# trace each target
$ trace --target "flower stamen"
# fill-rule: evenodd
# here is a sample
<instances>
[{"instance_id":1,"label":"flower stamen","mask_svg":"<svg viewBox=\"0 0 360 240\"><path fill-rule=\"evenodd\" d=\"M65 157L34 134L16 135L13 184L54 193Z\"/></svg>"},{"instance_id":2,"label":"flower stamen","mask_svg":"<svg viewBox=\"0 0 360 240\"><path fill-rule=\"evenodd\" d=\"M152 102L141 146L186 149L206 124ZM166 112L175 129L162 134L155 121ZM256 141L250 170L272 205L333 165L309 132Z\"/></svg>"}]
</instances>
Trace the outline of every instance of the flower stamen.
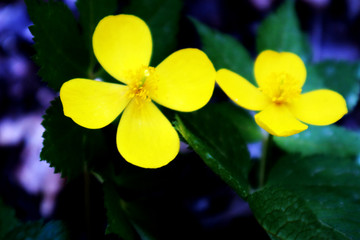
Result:
<instances>
[{"instance_id":1,"label":"flower stamen","mask_svg":"<svg viewBox=\"0 0 360 240\"><path fill-rule=\"evenodd\" d=\"M145 101L150 101L149 94L151 90L152 92L156 85L154 82L156 79L155 68L153 67L142 67L138 69L139 70L129 72L126 77L129 81L130 79L128 86L129 86L129 90L127 94L129 98L135 98L136 101L140 103L140 102Z\"/></svg>"},{"instance_id":2,"label":"flower stamen","mask_svg":"<svg viewBox=\"0 0 360 240\"><path fill-rule=\"evenodd\" d=\"M266 81L260 89L263 93L267 95L271 100L273 102L277 104L290 103L301 94L301 86L298 80L292 76L287 73L283 72L284 73L274 73L269 76Z\"/></svg>"}]
</instances>

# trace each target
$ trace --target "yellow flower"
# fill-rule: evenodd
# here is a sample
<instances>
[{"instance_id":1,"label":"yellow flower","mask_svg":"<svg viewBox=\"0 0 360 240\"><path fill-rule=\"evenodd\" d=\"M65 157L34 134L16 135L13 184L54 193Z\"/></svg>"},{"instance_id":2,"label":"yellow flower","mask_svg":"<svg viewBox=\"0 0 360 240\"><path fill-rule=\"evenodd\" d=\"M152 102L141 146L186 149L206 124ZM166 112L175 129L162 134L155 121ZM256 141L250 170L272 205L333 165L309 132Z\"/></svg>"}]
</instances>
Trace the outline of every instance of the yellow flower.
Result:
<instances>
[{"instance_id":1,"label":"yellow flower","mask_svg":"<svg viewBox=\"0 0 360 240\"><path fill-rule=\"evenodd\" d=\"M177 133L170 123L153 102L174 110L187 112L196 110L204 106L210 99L214 90L216 72L211 62L203 52L197 49L182 49L172 54L155 68L149 66L152 50L152 40L150 31L146 23L136 16L123 14L114 16L108 16L102 19L97 26L93 35L93 47L96 58L105 70L116 79L126 85L77 78L64 83L60 91L60 96L63 106L65 115L81 126L92 129L102 128L109 124L122 113L116 136L117 147L121 155L129 162L135 165L146 168L157 168L165 165L175 158L179 151L180 141Z\"/></svg>"},{"instance_id":2,"label":"yellow flower","mask_svg":"<svg viewBox=\"0 0 360 240\"><path fill-rule=\"evenodd\" d=\"M301 58L294 54L289 52L284 52L280 53L269 50L265 50L257 58L255 62L254 71L256 81L259 87L254 86L242 77L237 74L226 69L220 69L217 73L216 81L225 93L236 103L242 107L250 110L261 111L255 115L255 120L257 124L272 135L281 136L289 136L305 130L309 127L303 123L315 125L326 125L334 123L347 113L346 103L343 97L339 94L331 90L323 89L313 91L303 94L301 92L306 79L306 68Z\"/></svg>"}]
</instances>

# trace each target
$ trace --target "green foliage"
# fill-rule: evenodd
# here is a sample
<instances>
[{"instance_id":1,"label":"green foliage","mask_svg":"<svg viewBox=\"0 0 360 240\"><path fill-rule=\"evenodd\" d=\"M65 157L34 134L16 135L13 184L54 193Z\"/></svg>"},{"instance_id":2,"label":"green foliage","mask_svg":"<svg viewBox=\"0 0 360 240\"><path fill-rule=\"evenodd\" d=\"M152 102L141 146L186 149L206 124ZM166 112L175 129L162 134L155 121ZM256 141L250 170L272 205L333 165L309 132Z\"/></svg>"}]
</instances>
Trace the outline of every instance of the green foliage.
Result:
<instances>
[{"instance_id":1,"label":"green foliage","mask_svg":"<svg viewBox=\"0 0 360 240\"><path fill-rule=\"evenodd\" d=\"M324 87L334 90L341 94L345 98L349 111L354 108L358 101L360 89L360 63L340 62L332 61L328 60L315 65L315 67L322 78L322 80Z\"/></svg>"},{"instance_id":2,"label":"green foliage","mask_svg":"<svg viewBox=\"0 0 360 240\"><path fill-rule=\"evenodd\" d=\"M273 239L300 239L343 239L339 233L323 224L311 210L307 204L306 200L286 189L275 187L267 187L252 195L249 202L253 213L258 221L271 237Z\"/></svg>"},{"instance_id":3,"label":"green foliage","mask_svg":"<svg viewBox=\"0 0 360 240\"><path fill-rule=\"evenodd\" d=\"M39 74L44 82L56 91L58 91L63 83L73 78L86 77L90 58L84 42L83 36L80 35L77 22L71 12L64 3L52 0L45 2L41 0L25 0L29 15L34 25L29 28L34 36L36 54L34 57L35 62L40 66Z\"/></svg>"},{"instance_id":4,"label":"green foliage","mask_svg":"<svg viewBox=\"0 0 360 240\"><path fill-rule=\"evenodd\" d=\"M301 57L303 61L308 62L310 59L311 54L310 47L300 29L298 20L296 15L295 8L295 1L291 0L286 0L283 5L279 7L275 13L271 14L263 21L259 27L258 31L257 40L257 49L259 53L264 50L270 49L278 52L285 51L291 52L295 53Z\"/></svg>"},{"instance_id":5,"label":"green foliage","mask_svg":"<svg viewBox=\"0 0 360 240\"><path fill-rule=\"evenodd\" d=\"M348 110L350 111L354 108L358 101L360 89L360 66L359 62L354 63L333 61L328 60L316 64L307 66L307 71L308 75L304 86L302 90L305 93L310 91L324 88L333 90L337 92L342 95L345 99L347 103Z\"/></svg>"},{"instance_id":6,"label":"green foliage","mask_svg":"<svg viewBox=\"0 0 360 240\"><path fill-rule=\"evenodd\" d=\"M360 199L358 193L360 190L360 169L358 165L350 160L331 157L320 156L316 156L304 158L291 155L280 160L272 170L268 178L268 183L265 188L253 194L249 199L250 206L255 216L268 233L276 239L359 239L360 235L358 229L360 222L358 217L360 213Z\"/></svg>"},{"instance_id":7,"label":"green foliage","mask_svg":"<svg viewBox=\"0 0 360 240\"><path fill-rule=\"evenodd\" d=\"M106 16L114 14L117 8L117 0L77 0L76 4L79 11L79 21L81 26L82 34L84 38L88 52L91 57L89 69L88 71L91 72L93 69L95 61L95 56L93 52L92 43L92 36L96 26L101 19Z\"/></svg>"},{"instance_id":8,"label":"green foliage","mask_svg":"<svg viewBox=\"0 0 360 240\"><path fill-rule=\"evenodd\" d=\"M176 50L178 29L180 16L180 12L182 8L182 0L132 0L129 5L124 9L124 13L131 14L135 15L143 19L148 25L151 31L152 36L153 40L153 52L151 62L151 66L156 66L168 56Z\"/></svg>"},{"instance_id":9,"label":"green foliage","mask_svg":"<svg viewBox=\"0 0 360 240\"><path fill-rule=\"evenodd\" d=\"M250 142L262 141L262 134L259 126L255 122L249 112L236 105L231 102L222 102L220 103L209 104L201 111L203 112L210 115L210 114L214 115L213 120L211 121L216 121L216 116L221 116L221 118L224 122L222 124L236 127L239 135L247 142L252 143Z\"/></svg>"},{"instance_id":10,"label":"green foliage","mask_svg":"<svg viewBox=\"0 0 360 240\"><path fill-rule=\"evenodd\" d=\"M84 128L76 124L68 117L64 116L61 102L59 98L56 98L46 112L42 124L46 130L43 135L44 140L43 143L44 146L40 155L41 159L49 162L51 166L55 168L55 172L61 172L62 176L71 178L77 176L85 171L85 168L90 167L94 160L99 160L101 156L102 152L106 152L105 144L101 130L92 130Z\"/></svg>"},{"instance_id":11,"label":"green foliage","mask_svg":"<svg viewBox=\"0 0 360 240\"><path fill-rule=\"evenodd\" d=\"M242 132L232 122L228 121L228 116L220 111L211 111L212 107L206 107L196 112L184 114L179 114L176 118L176 128L188 143L194 150L204 161L207 165L238 193L241 197L246 198L249 193L249 184L247 178L251 162L245 143L242 137Z\"/></svg>"},{"instance_id":12,"label":"green foliage","mask_svg":"<svg viewBox=\"0 0 360 240\"><path fill-rule=\"evenodd\" d=\"M266 167L270 170L265 187L253 193L248 179L252 164L246 144L261 140L262 135L252 116L246 111L231 103L213 103L193 113L178 113L175 117L175 126L183 138L213 172L217 174L243 198L248 201L256 218L273 239L359 239L360 191L360 167L350 160L360 154L360 134L337 126L313 127L299 134L285 138L275 137L274 141L286 153L297 153L279 160L274 155L275 168L270 163ZM77 125L69 118L64 116L60 99L56 98L46 112L43 123L46 130L44 134L44 146L41 153L41 159L46 161L65 177L70 180L85 172L93 172L103 180L104 200L108 221L107 234L114 234L124 239L155 239L187 228L189 223L176 225L167 217L186 219L186 213L182 213L180 208L173 209L180 191L174 183L177 176L170 166L155 170L141 169L124 162L114 163L121 158L116 150L116 157L109 155L107 143L112 142L111 151L115 149L115 139L104 139L105 130L90 130ZM65 81L78 77L93 78L96 61L92 49L92 34L99 20L105 16L116 12L118 2L114 0L78 0L79 20L77 21L68 8L58 1L25 0L30 17L34 24L30 29L34 36L36 53L35 60L41 68L38 74L57 92ZM295 52L306 62L308 75L303 92L321 88L329 88L342 94L346 99L349 109L353 109L358 101L359 89L359 64L329 61L310 65L311 53L308 43L301 32L295 11L294 1L287 0L277 11L266 18L258 29L257 48L259 52L268 49ZM154 50L151 64L155 66L177 49L177 39L182 0L131 0L124 9L124 13L136 15L146 21L152 32ZM204 51L212 61L216 69L227 68L237 73L254 83L253 68L254 64L248 51L234 38L204 25L196 20L192 20L199 34ZM15 217L15 212L0 202L0 238L10 239L66 239L66 232L61 222L36 222L21 224ZM164 185L164 178L173 195L154 192ZM100 68L96 75L110 81L115 80ZM167 214L157 216L159 207L166 209ZM150 192L161 197L151 199ZM168 232L160 231L166 225ZM167 114L173 116L174 112L170 110ZM181 154L176 159L188 156Z\"/></svg>"},{"instance_id":13,"label":"green foliage","mask_svg":"<svg viewBox=\"0 0 360 240\"><path fill-rule=\"evenodd\" d=\"M356 156L360 154L360 133L354 132L335 125L329 126L311 126L305 131L298 134L287 137L275 137L274 139L277 145L284 150L293 153L299 153L304 156L319 154L325 154L343 157L347 157Z\"/></svg>"},{"instance_id":14,"label":"green foliage","mask_svg":"<svg viewBox=\"0 0 360 240\"><path fill-rule=\"evenodd\" d=\"M12 231L6 235L4 239L11 240L65 240L69 239L67 231L64 226L60 221L51 221L45 224L41 221L32 222L26 223L16 228Z\"/></svg>"},{"instance_id":15,"label":"green foliage","mask_svg":"<svg viewBox=\"0 0 360 240\"><path fill-rule=\"evenodd\" d=\"M105 207L107 211L108 226L106 230L106 234L112 233L116 234L126 240L138 239L138 236L135 230L126 213L123 209L122 204L123 200L121 199L114 186L110 183L104 182L104 199Z\"/></svg>"},{"instance_id":16,"label":"green foliage","mask_svg":"<svg viewBox=\"0 0 360 240\"><path fill-rule=\"evenodd\" d=\"M217 70L222 68L226 68L235 72L239 74L245 78L250 82L255 83L254 79L253 70L254 63L248 51L239 42L231 36L220 32L205 25L194 19L192 20L200 36L202 44L202 49L208 56L211 60Z\"/></svg>"},{"instance_id":17,"label":"green foliage","mask_svg":"<svg viewBox=\"0 0 360 240\"><path fill-rule=\"evenodd\" d=\"M0 198L0 239L4 239L4 237L6 234L7 233L19 225L19 223L15 216L15 211L11 208L4 204L4 203Z\"/></svg>"}]
</instances>

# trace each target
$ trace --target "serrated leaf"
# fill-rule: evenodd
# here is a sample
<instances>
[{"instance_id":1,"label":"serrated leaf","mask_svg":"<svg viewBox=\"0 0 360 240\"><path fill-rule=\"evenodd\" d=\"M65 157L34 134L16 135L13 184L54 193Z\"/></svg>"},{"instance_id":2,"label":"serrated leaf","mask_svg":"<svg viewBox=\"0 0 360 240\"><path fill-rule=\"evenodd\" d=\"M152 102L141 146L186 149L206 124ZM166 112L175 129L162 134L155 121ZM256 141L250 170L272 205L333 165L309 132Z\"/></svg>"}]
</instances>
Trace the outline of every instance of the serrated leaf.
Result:
<instances>
[{"instance_id":1,"label":"serrated leaf","mask_svg":"<svg viewBox=\"0 0 360 240\"><path fill-rule=\"evenodd\" d=\"M153 50L151 62L151 66L156 66L168 56L176 50L178 29L180 14L182 7L182 0L132 0L129 5L124 9L124 13L133 14L143 19L148 25L151 31L153 42Z\"/></svg>"},{"instance_id":2,"label":"serrated leaf","mask_svg":"<svg viewBox=\"0 0 360 240\"><path fill-rule=\"evenodd\" d=\"M106 16L114 14L117 9L117 0L77 0L76 4L79 12L79 21L82 28L82 34L84 38L85 44L86 42L86 47L91 57L91 59L89 67L89 71L92 71L95 63L95 56L93 52L92 43L92 36L96 26L100 20Z\"/></svg>"},{"instance_id":3,"label":"serrated leaf","mask_svg":"<svg viewBox=\"0 0 360 240\"><path fill-rule=\"evenodd\" d=\"M315 214L309 208L305 200L288 190L278 187L272 186L274 187L267 187L251 195L249 199L249 203L253 213L262 227L264 228L272 239L286 240L293 239L317 239L321 240L332 239L343 239L341 235L335 231L329 228L318 220Z\"/></svg>"},{"instance_id":4,"label":"serrated leaf","mask_svg":"<svg viewBox=\"0 0 360 240\"><path fill-rule=\"evenodd\" d=\"M138 239L138 236L130 220L126 214L122 207L122 200L113 185L110 183L105 182L103 186L104 192L104 202L107 214L108 226L106 230L106 234L113 233L126 240Z\"/></svg>"},{"instance_id":5,"label":"serrated leaf","mask_svg":"<svg viewBox=\"0 0 360 240\"><path fill-rule=\"evenodd\" d=\"M15 210L10 207L4 204L4 203L1 198L0 201L0 239L4 239L4 236L10 231L20 224L15 216Z\"/></svg>"},{"instance_id":6,"label":"serrated leaf","mask_svg":"<svg viewBox=\"0 0 360 240\"><path fill-rule=\"evenodd\" d=\"M69 239L67 231L64 225L59 221L51 221L45 224L41 221L34 222L29 222L22 225L16 228L8 234L6 235L5 239L10 240L65 240Z\"/></svg>"},{"instance_id":7,"label":"serrated leaf","mask_svg":"<svg viewBox=\"0 0 360 240\"><path fill-rule=\"evenodd\" d=\"M282 51L292 52L295 53L301 57L303 61L307 62L310 60L311 54L309 43L306 40L300 29L299 24L295 10L295 1L291 0L287 0L276 10L276 12L271 14L263 21L259 27L258 31L257 40L257 49L259 53L262 51L269 49L281 52Z\"/></svg>"},{"instance_id":8,"label":"serrated leaf","mask_svg":"<svg viewBox=\"0 0 360 240\"><path fill-rule=\"evenodd\" d=\"M304 156L319 154L327 154L335 156L347 157L356 156L360 154L360 133L351 131L335 125L328 126L310 126L307 130L297 134L287 137L274 137L276 144L282 149L291 153L299 153Z\"/></svg>"},{"instance_id":9,"label":"serrated leaf","mask_svg":"<svg viewBox=\"0 0 360 240\"><path fill-rule=\"evenodd\" d=\"M250 197L250 205L256 217L260 223L270 234L282 239L360 239L360 234L358 228L360 221L358 217L360 213L360 168L353 160L337 158L326 156L320 156L303 158L298 156L289 156L279 161L269 174L267 186Z\"/></svg>"},{"instance_id":10,"label":"serrated leaf","mask_svg":"<svg viewBox=\"0 0 360 240\"><path fill-rule=\"evenodd\" d=\"M71 178L75 177L84 172L85 163L87 168L91 168L92 163L96 161L106 150L103 136L101 130L93 130L84 128L76 124L68 117L64 116L61 102L59 98L57 98L51 102L51 106L47 110L42 123L45 129L43 136L43 148L40 155L41 160L46 160L51 166L55 168L55 172L61 172L62 176Z\"/></svg>"},{"instance_id":11,"label":"serrated leaf","mask_svg":"<svg viewBox=\"0 0 360 240\"><path fill-rule=\"evenodd\" d=\"M245 198L248 196L250 187L247 179L251 164L249 154L245 142L241 136L242 134L236 126L225 116L216 112L211 111L210 107L206 107L198 111L191 113L176 115L176 128L187 142L212 170L217 174L238 193L241 197Z\"/></svg>"},{"instance_id":12,"label":"serrated leaf","mask_svg":"<svg viewBox=\"0 0 360 240\"><path fill-rule=\"evenodd\" d=\"M255 83L253 71L254 62L249 53L241 43L237 40L231 36L220 32L207 26L196 20L192 18L192 22L193 22L200 36L202 44L202 50L206 53L213 63L217 70L221 68L226 68L235 72L239 74L245 78L250 82Z\"/></svg>"},{"instance_id":13,"label":"serrated leaf","mask_svg":"<svg viewBox=\"0 0 360 240\"><path fill-rule=\"evenodd\" d=\"M34 25L29 28L34 37L36 54L34 57L35 62L40 66L39 74L48 85L56 91L58 91L63 83L73 78L80 77L87 77L87 72L90 58L83 38L80 34L77 22L71 12L64 3L51 0L46 2L41 0L25 0L29 16Z\"/></svg>"}]
</instances>

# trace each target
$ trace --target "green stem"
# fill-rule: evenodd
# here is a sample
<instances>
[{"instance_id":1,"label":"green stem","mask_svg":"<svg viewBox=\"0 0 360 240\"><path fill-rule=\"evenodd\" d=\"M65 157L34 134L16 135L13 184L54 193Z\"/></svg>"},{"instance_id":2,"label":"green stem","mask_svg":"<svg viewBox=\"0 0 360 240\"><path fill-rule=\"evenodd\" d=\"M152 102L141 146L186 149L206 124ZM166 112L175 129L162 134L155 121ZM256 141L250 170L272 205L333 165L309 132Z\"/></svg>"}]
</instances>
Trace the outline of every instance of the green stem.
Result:
<instances>
[{"instance_id":1,"label":"green stem","mask_svg":"<svg viewBox=\"0 0 360 240\"><path fill-rule=\"evenodd\" d=\"M269 134L264 139L262 145L262 153L260 161L259 178L259 186L260 188L264 186L265 182L266 168L266 163L269 157L271 149L271 145L273 140L273 135Z\"/></svg>"},{"instance_id":2,"label":"green stem","mask_svg":"<svg viewBox=\"0 0 360 240\"><path fill-rule=\"evenodd\" d=\"M82 148L83 156L82 154L83 166L84 186L84 203L85 221L86 229L85 229L87 237L89 238L91 233L90 223L90 172L89 174L87 159L86 161L87 155L85 149L86 144L87 140L85 135L83 135L82 138Z\"/></svg>"}]
</instances>

